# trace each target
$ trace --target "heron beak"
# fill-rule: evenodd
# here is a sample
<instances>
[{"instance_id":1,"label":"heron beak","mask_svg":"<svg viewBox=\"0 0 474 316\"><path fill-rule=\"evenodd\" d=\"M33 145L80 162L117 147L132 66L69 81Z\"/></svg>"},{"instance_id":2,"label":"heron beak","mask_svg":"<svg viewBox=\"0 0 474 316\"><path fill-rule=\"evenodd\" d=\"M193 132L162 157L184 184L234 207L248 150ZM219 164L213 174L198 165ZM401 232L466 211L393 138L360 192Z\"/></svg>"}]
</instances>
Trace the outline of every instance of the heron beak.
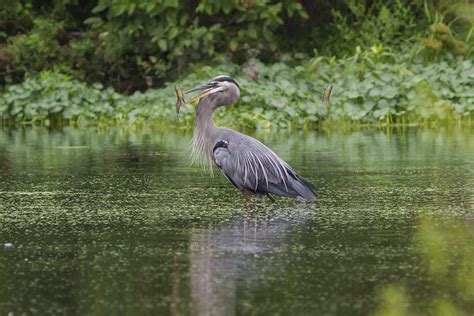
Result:
<instances>
[{"instance_id":1,"label":"heron beak","mask_svg":"<svg viewBox=\"0 0 474 316\"><path fill-rule=\"evenodd\" d=\"M191 98L188 102L188 103L192 103L197 100L199 102L200 99L206 96L217 92L224 91L228 88L227 87L224 82L213 81L209 81L202 85L193 88L184 92L184 94L192 93L193 92L200 91L201 93Z\"/></svg>"}]
</instances>

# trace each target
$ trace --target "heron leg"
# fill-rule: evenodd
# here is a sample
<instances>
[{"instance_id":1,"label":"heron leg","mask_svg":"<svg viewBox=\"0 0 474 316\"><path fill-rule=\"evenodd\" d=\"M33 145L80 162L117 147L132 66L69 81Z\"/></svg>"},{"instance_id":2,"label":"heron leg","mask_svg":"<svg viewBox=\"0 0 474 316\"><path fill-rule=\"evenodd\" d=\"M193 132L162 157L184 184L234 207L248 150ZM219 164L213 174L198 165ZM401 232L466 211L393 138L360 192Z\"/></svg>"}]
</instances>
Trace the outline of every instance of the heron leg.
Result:
<instances>
[{"instance_id":1,"label":"heron leg","mask_svg":"<svg viewBox=\"0 0 474 316\"><path fill-rule=\"evenodd\" d=\"M248 191L244 189L241 190L241 191L244 196L245 200L246 200L246 204L249 204L251 202L252 198L252 196L251 192Z\"/></svg>"}]
</instances>

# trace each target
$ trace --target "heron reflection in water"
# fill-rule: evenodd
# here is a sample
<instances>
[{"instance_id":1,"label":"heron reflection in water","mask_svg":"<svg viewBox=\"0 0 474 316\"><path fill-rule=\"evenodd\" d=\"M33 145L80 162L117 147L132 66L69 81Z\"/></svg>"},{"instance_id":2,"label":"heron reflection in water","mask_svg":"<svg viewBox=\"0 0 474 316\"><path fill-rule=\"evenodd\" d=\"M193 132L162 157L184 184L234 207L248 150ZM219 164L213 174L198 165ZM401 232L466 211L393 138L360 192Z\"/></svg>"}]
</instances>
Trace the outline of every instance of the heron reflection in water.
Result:
<instances>
[{"instance_id":1,"label":"heron reflection in water","mask_svg":"<svg viewBox=\"0 0 474 316\"><path fill-rule=\"evenodd\" d=\"M236 102L240 96L240 86L235 80L227 76L218 76L203 84L184 92L176 88L177 100L176 109L178 114L181 106L186 103L183 95L194 92L199 92L199 94L190 99L188 103L198 100L193 141L193 147L192 156L194 161L198 160L205 163L214 164L233 185L242 192L247 202L251 201L252 195L267 196L272 199L271 195L296 198L304 200L316 200L315 187L301 176L290 166L260 141L231 129L217 127L212 118L213 111L220 106L227 106Z\"/></svg>"},{"instance_id":2,"label":"heron reflection in water","mask_svg":"<svg viewBox=\"0 0 474 316\"><path fill-rule=\"evenodd\" d=\"M239 294L253 291L268 283L268 277L282 276L287 267L284 258L288 253L288 249L293 243L291 236L304 230L315 218L317 207L316 203L293 206L275 205L253 205L250 212L245 212L232 218L227 222L214 228L194 228L190 238L190 249L191 315L237 315L242 303Z\"/></svg>"}]
</instances>

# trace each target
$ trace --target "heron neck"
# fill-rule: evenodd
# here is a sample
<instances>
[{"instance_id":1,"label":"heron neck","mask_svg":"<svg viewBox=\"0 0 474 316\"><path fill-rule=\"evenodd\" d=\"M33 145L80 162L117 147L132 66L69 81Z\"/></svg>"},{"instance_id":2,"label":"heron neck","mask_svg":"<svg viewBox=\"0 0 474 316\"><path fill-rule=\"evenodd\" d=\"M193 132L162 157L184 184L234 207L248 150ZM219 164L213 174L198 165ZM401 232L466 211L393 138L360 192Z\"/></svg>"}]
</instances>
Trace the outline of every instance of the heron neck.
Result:
<instances>
[{"instance_id":1,"label":"heron neck","mask_svg":"<svg viewBox=\"0 0 474 316\"><path fill-rule=\"evenodd\" d=\"M205 102L200 102L197 108L195 126L193 138L193 159L199 159L198 156L204 155L209 161L211 158L213 146L215 141L215 137L218 129L215 124L212 118L214 107L210 105Z\"/></svg>"}]
</instances>

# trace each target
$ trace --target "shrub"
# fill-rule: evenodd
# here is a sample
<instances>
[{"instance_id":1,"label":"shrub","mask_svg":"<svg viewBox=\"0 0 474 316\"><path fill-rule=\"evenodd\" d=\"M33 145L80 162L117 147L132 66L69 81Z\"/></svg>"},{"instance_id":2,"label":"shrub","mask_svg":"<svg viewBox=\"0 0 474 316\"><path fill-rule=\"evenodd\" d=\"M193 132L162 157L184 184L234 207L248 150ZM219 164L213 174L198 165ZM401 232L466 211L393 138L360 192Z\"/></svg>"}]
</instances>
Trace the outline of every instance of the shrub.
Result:
<instances>
[{"instance_id":1,"label":"shrub","mask_svg":"<svg viewBox=\"0 0 474 316\"><path fill-rule=\"evenodd\" d=\"M221 62L215 66L196 66L192 73L179 81L167 84L165 88L136 92L128 96L119 94L110 88L104 88L100 83L89 86L68 76L46 71L39 76L28 77L22 84L9 86L0 97L0 111L4 119L19 122L42 122L47 124L53 121L76 124L94 123L125 124L152 122L175 122L174 106L175 102L174 85L189 88L216 75L224 73L235 77L242 89L240 102L223 111L217 111L216 118L221 124L233 126L299 128L310 127L326 121L331 122L347 121L362 124L400 124L451 121L473 116L474 108L474 92L471 85L474 80L474 65L471 60L458 58L451 65L446 62L429 64L414 60L409 56L386 56L382 48L360 52L350 58L337 60L333 58L317 57L303 61L288 59L284 62L266 65L256 60L251 61L261 76L259 82L250 81L239 65ZM187 126L193 124L194 106L184 106L179 124ZM329 82L335 86L331 104L327 104L322 101L320 93Z\"/></svg>"},{"instance_id":2,"label":"shrub","mask_svg":"<svg viewBox=\"0 0 474 316\"><path fill-rule=\"evenodd\" d=\"M255 56L266 63L277 62L286 54L309 56L315 49L329 56L353 56L356 47L366 50L372 47L389 47L393 53L408 52L415 54L422 49L431 60L449 59L454 54L471 55L472 24L463 10L440 6L441 1L375 0L356 1L302 0L212 0L189 1L123 0L60 0L44 1L22 0L5 0L0 2L0 84L22 81L25 74L33 74L45 70L61 71L90 83L98 82L122 92L128 93L162 85L185 75L195 62L211 64L214 59L224 56L229 63L242 64ZM441 22L449 28L449 32L438 35ZM443 54L437 53L442 44Z\"/></svg>"}]
</instances>

